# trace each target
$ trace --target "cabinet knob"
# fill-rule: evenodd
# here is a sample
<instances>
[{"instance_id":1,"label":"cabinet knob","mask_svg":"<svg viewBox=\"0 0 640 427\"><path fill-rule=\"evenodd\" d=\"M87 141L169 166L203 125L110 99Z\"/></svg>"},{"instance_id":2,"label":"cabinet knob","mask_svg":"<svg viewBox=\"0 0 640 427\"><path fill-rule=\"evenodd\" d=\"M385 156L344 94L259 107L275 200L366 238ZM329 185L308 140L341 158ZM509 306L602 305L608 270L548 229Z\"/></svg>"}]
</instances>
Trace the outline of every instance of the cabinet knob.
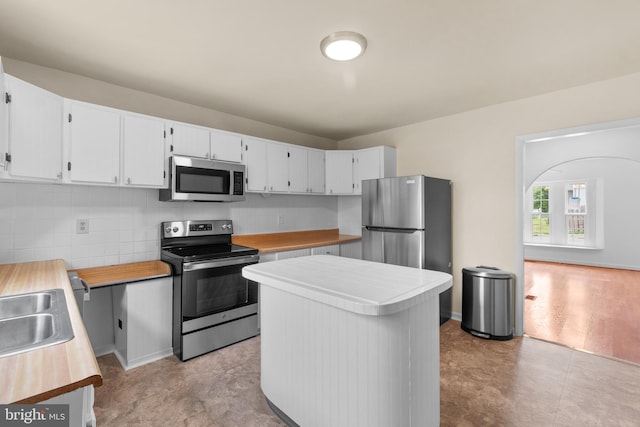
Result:
<instances>
[{"instance_id":1,"label":"cabinet knob","mask_svg":"<svg viewBox=\"0 0 640 427\"><path fill-rule=\"evenodd\" d=\"M56 176L58 179L62 179L62 172L59 172Z\"/></svg>"},{"instance_id":2,"label":"cabinet knob","mask_svg":"<svg viewBox=\"0 0 640 427\"><path fill-rule=\"evenodd\" d=\"M131 184L131 179L129 176L127 179L127 184Z\"/></svg>"},{"instance_id":3,"label":"cabinet knob","mask_svg":"<svg viewBox=\"0 0 640 427\"><path fill-rule=\"evenodd\" d=\"M118 177L116 176L114 176L114 182L117 183L118 181Z\"/></svg>"},{"instance_id":4,"label":"cabinet knob","mask_svg":"<svg viewBox=\"0 0 640 427\"><path fill-rule=\"evenodd\" d=\"M214 153L211 154L211 159L216 159L216 154Z\"/></svg>"},{"instance_id":5,"label":"cabinet knob","mask_svg":"<svg viewBox=\"0 0 640 427\"><path fill-rule=\"evenodd\" d=\"M209 158L209 153L208 152L206 153L205 154L204 158Z\"/></svg>"}]
</instances>

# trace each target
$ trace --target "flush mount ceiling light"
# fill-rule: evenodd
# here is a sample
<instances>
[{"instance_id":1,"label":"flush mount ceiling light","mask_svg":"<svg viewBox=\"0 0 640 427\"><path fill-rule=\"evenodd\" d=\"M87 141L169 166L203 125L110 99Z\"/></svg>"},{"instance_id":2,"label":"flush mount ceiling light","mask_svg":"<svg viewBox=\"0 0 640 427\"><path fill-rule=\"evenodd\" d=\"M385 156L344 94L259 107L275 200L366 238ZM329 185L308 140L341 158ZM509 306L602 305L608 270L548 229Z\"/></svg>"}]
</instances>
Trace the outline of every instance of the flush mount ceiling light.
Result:
<instances>
[{"instance_id":1,"label":"flush mount ceiling light","mask_svg":"<svg viewBox=\"0 0 640 427\"><path fill-rule=\"evenodd\" d=\"M367 46L367 42L365 37L358 33L347 31L342 31L340 32L332 33L323 39L320 46L322 52L327 58L338 61L348 61L357 58L363 54Z\"/></svg>"}]
</instances>

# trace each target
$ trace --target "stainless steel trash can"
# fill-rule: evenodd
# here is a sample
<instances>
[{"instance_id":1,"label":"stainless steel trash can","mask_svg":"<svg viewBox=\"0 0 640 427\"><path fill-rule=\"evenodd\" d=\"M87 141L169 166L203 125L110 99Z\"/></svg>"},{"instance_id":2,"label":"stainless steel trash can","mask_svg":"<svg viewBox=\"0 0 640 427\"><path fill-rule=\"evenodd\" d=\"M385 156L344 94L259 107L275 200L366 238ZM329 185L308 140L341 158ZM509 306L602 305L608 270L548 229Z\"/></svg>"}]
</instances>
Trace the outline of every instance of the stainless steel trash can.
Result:
<instances>
[{"instance_id":1,"label":"stainless steel trash can","mask_svg":"<svg viewBox=\"0 0 640 427\"><path fill-rule=\"evenodd\" d=\"M514 274L494 267L479 266L474 268L463 268L462 309L462 319L461 328L473 335L489 339L506 340L513 338L514 320L513 298L514 294Z\"/></svg>"}]
</instances>

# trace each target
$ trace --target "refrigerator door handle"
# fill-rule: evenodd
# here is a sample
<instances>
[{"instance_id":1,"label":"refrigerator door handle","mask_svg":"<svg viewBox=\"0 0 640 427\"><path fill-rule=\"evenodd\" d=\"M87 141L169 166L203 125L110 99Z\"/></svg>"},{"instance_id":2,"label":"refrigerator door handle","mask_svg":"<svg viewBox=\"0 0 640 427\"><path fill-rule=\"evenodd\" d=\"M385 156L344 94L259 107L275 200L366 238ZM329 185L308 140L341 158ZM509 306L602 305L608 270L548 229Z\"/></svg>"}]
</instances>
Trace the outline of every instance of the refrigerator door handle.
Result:
<instances>
[{"instance_id":1,"label":"refrigerator door handle","mask_svg":"<svg viewBox=\"0 0 640 427\"><path fill-rule=\"evenodd\" d=\"M413 229L395 228L383 227L369 226L365 226L365 230L366 229L370 231L382 232L401 233L411 234L417 231L423 231L421 230Z\"/></svg>"}]
</instances>

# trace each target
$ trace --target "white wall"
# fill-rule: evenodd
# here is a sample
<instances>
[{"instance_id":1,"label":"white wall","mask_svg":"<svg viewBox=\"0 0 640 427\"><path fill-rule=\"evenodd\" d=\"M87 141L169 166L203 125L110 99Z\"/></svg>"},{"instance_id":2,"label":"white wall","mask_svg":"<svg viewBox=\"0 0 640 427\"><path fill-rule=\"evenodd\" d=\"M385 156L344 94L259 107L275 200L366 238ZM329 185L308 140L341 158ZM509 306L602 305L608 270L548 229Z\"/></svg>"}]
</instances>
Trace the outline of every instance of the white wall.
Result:
<instances>
[{"instance_id":1,"label":"white wall","mask_svg":"<svg viewBox=\"0 0 640 427\"><path fill-rule=\"evenodd\" d=\"M248 194L244 202L216 203L158 202L158 190L66 185L12 183L0 182L0 263L8 263L60 258L66 261L68 268L80 268L159 259L160 222L164 221L194 219L233 219L235 234L250 234L317 229L338 229L337 196L272 195L267 198L257 194ZM76 219L89 219L90 234L76 234ZM284 217L284 224L278 225L278 216Z\"/></svg>"},{"instance_id":2,"label":"white wall","mask_svg":"<svg viewBox=\"0 0 640 427\"><path fill-rule=\"evenodd\" d=\"M483 264L497 266L508 271L522 271L521 252L516 236L523 231L516 228L516 216L522 213L516 203L516 181L516 167L521 160L516 157L516 139L520 136L556 129L571 128L589 124L640 117L640 72L627 76L492 106L345 140L338 143L339 149L353 149L384 145L397 147L398 175L423 174L453 180L453 269L454 273L453 310L459 313L461 309L461 268ZM517 280L521 286L522 275Z\"/></svg>"},{"instance_id":3,"label":"white wall","mask_svg":"<svg viewBox=\"0 0 640 427\"><path fill-rule=\"evenodd\" d=\"M603 208L603 232L604 236L602 249L577 249L557 247L526 245L524 253L527 259L629 269L640 269L640 246L637 242L637 222L640 217L640 163L635 161L611 158L598 158L570 162L559 165L539 177L539 181L582 180L592 178L602 180L604 200L600 200ZM590 212L595 211L595 206L589 204ZM607 139L601 142L607 147ZM640 141L638 141L638 150L640 150Z\"/></svg>"}]
</instances>

